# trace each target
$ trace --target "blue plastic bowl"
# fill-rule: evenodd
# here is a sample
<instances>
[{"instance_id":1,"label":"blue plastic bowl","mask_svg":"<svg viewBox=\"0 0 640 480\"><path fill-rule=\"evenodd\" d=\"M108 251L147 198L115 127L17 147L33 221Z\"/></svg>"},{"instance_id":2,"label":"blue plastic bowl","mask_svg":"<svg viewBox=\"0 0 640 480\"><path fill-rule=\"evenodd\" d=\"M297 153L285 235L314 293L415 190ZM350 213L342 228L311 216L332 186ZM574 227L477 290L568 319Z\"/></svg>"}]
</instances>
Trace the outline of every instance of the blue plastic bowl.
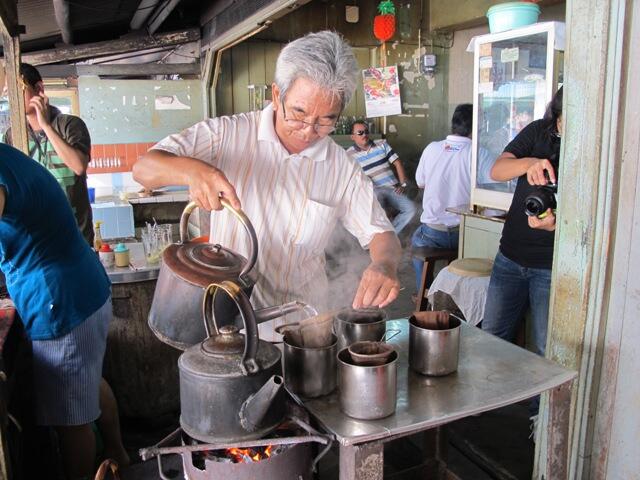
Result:
<instances>
[{"instance_id":1,"label":"blue plastic bowl","mask_svg":"<svg viewBox=\"0 0 640 480\"><path fill-rule=\"evenodd\" d=\"M537 22L540 13L540 9L538 5L530 2L510 2L491 6L486 15L489 21L489 29L491 33L495 33L529 25Z\"/></svg>"}]
</instances>

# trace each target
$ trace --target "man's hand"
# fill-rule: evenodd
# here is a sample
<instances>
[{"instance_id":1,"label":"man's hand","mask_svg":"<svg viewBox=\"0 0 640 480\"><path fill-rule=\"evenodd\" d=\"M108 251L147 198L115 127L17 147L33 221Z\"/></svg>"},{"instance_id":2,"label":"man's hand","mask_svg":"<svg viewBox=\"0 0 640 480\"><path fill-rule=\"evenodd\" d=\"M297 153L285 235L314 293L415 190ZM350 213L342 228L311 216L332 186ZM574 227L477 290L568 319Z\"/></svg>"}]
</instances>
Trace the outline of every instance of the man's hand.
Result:
<instances>
[{"instance_id":1,"label":"man's hand","mask_svg":"<svg viewBox=\"0 0 640 480\"><path fill-rule=\"evenodd\" d=\"M526 171L527 180L530 185L546 185L550 182L554 184L556 183L556 178L554 168L548 159L542 159L533 163ZM548 174L548 179L545 175L545 170Z\"/></svg>"},{"instance_id":2,"label":"man's hand","mask_svg":"<svg viewBox=\"0 0 640 480\"><path fill-rule=\"evenodd\" d=\"M400 284L397 277L396 268L382 263L372 262L363 273L361 280L352 305L353 309L375 306L383 308L397 298L400 288Z\"/></svg>"},{"instance_id":3,"label":"man's hand","mask_svg":"<svg viewBox=\"0 0 640 480\"><path fill-rule=\"evenodd\" d=\"M225 198L235 209L241 209L241 204L234 188L229 182L223 172L214 167L202 163L201 168L198 168L190 175L188 185L191 199L200 207L206 210L220 210L223 208L219 198Z\"/></svg>"},{"instance_id":4,"label":"man's hand","mask_svg":"<svg viewBox=\"0 0 640 480\"><path fill-rule=\"evenodd\" d=\"M397 184L395 188L394 189L395 193L399 194L403 194L405 192L405 188L407 188L401 185L403 184Z\"/></svg>"},{"instance_id":5,"label":"man's hand","mask_svg":"<svg viewBox=\"0 0 640 480\"><path fill-rule=\"evenodd\" d=\"M549 231L554 231L556 227L556 217L552 210L548 209L545 213L541 214L542 218L539 216L528 216L528 223L531 228Z\"/></svg>"},{"instance_id":6,"label":"man's hand","mask_svg":"<svg viewBox=\"0 0 640 480\"><path fill-rule=\"evenodd\" d=\"M49 109L49 99L44 93L40 93L40 94L31 98L29 103L35 109L38 122L43 129L50 126Z\"/></svg>"}]
</instances>

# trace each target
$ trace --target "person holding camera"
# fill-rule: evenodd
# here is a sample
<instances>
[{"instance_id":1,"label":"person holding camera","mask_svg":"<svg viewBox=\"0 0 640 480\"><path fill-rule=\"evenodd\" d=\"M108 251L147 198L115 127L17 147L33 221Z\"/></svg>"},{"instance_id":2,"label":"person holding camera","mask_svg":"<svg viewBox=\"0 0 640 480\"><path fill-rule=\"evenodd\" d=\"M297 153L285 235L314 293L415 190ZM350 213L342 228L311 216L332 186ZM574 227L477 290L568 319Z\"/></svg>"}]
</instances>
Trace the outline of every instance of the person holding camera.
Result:
<instances>
[{"instance_id":1,"label":"person holding camera","mask_svg":"<svg viewBox=\"0 0 640 480\"><path fill-rule=\"evenodd\" d=\"M543 118L530 123L508 144L491 169L491 177L499 182L518 178L511 205L506 217L499 248L492 270L482 326L483 330L509 341L513 341L527 305L531 308L531 315L534 352L544 356L546 344L552 260L556 223L554 194L557 178L562 118L562 87L554 95Z\"/></svg>"}]
</instances>

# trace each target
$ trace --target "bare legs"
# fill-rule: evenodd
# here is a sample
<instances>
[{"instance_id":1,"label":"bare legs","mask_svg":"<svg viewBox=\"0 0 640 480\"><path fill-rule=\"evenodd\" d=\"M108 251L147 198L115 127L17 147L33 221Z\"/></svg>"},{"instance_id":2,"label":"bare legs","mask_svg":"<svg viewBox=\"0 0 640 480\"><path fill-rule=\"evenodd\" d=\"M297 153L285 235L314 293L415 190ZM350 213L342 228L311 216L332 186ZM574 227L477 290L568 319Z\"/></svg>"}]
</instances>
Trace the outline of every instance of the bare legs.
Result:
<instances>
[{"instance_id":1,"label":"bare legs","mask_svg":"<svg viewBox=\"0 0 640 480\"><path fill-rule=\"evenodd\" d=\"M129 457L123 445L121 435L118 411L116 400L112 391L109 385L103 378L100 385L100 407L102 414L96 422L103 437L104 443L104 457L114 459L120 467L125 467L129 465L130 461Z\"/></svg>"}]
</instances>

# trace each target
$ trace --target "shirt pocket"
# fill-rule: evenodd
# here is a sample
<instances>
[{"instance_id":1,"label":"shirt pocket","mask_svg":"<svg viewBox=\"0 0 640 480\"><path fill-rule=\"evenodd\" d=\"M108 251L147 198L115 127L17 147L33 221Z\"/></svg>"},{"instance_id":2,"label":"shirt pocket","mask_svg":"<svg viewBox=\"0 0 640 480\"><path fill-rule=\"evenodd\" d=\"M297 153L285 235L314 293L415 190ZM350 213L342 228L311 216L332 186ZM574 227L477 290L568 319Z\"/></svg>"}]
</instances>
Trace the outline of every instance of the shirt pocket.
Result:
<instances>
[{"instance_id":1,"label":"shirt pocket","mask_svg":"<svg viewBox=\"0 0 640 480\"><path fill-rule=\"evenodd\" d=\"M324 253L324 249L333 230L337 221L337 207L331 206L308 198L304 203L296 230L292 234L291 241L297 247L313 254L320 255Z\"/></svg>"}]
</instances>

